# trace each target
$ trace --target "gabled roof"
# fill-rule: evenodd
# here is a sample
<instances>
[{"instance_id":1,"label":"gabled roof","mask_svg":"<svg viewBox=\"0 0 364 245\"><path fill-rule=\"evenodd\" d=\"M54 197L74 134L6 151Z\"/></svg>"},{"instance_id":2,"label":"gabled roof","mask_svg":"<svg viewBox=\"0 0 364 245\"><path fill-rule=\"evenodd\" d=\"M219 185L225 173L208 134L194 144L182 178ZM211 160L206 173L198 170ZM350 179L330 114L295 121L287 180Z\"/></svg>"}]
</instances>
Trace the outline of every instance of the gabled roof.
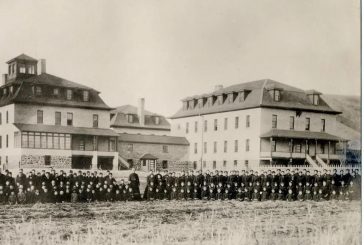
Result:
<instances>
[{"instance_id":1,"label":"gabled roof","mask_svg":"<svg viewBox=\"0 0 364 245\"><path fill-rule=\"evenodd\" d=\"M214 106L207 106L206 104L201 108L196 107L192 109L181 109L171 117L172 119L208 114L224 112L229 111L240 110L263 107L268 108L276 108L294 110L299 110L317 112L336 114L340 114L340 112L334 110L321 98L318 105L313 105L309 99L305 91L270 79L264 79L245 83L242 83L223 88L208 94L205 96L206 98L217 94L225 94L233 92L247 91L247 96L244 101L240 101L236 98L233 103L228 103L226 100L223 104L219 105L215 102ZM280 101L275 101L269 93L271 88L278 88L281 92L281 97ZM186 98L190 100L199 96Z\"/></svg>"},{"instance_id":2,"label":"gabled roof","mask_svg":"<svg viewBox=\"0 0 364 245\"><path fill-rule=\"evenodd\" d=\"M268 132L261 135L260 137L263 138L271 138L269 137L277 138L281 138L302 139L311 139L321 140L342 141L347 141L347 140L337 136L329 134L325 132L302 131L289 130L285 130L273 129Z\"/></svg>"},{"instance_id":3,"label":"gabled roof","mask_svg":"<svg viewBox=\"0 0 364 245\"><path fill-rule=\"evenodd\" d=\"M37 62L37 59L35 59L23 53L23 54L20 55L14 58L13 58L7 62L6 63L8 64L16 60L27 61L32 61Z\"/></svg>"},{"instance_id":4,"label":"gabled roof","mask_svg":"<svg viewBox=\"0 0 364 245\"><path fill-rule=\"evenodd\" d=\"M133 143L145 143L156 144L175 145L189 145L189 144L188 140L184 137L168 136L155 135L151 135L133 134L121 133L120 135L119 133L118 141L122 142Z\"/></svg>"},{"instance_id":5,"label":"gabled roof","mask_svg":"<svg viewBox=\"0 0 364 245\"><path fill-rule=\"evenodd\" d=\"M113 110L111 112L112 117L110 127L117 127L121 128L123 127L130 128L149 129L166 130L170 131L170 124L165 117L159 114L151 112L147 110L144 110L144 126L140 125L140 119L138 113L138 107L131 105L122 105L124 106L117 107ZM133 121L131 124L128 120L127 115L133 114ZM160 118L159 124L154 124L154 117L157 116Z\"/></svg>"}]
</instances>

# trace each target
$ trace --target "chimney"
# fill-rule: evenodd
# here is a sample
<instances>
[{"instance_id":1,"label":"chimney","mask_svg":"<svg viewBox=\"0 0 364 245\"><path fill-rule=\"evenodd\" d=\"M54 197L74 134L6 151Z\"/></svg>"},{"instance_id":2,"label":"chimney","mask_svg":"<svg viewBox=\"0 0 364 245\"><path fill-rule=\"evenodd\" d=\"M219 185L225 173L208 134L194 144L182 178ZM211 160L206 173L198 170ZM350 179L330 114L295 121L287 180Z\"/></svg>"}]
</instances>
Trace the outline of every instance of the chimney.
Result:
<instances>
[{"instance_id":1,"label":"chimney","mask_svg":"<svg viewBox=\"0 0 364 245\"><path fill-rule=\"evenodd\" d=\"M40 59L40 74L46 73L46 60L44 59Z\"/></svg>"},{"instance_id":2,"label":"chimney","mask_svg":"<svg viewBox=\"0 0 364 245\"><path fill-rule=\"evenodd\" d=\"M219 90L223 89L223 85L216 85L214 89L214 93L215 92Z\"/></svg>"},{"instance_id":3,"label":"chimney","mask_svg":"<svg viewBox=\"0 0 364 245\"><path fill-rule=\"evenodd\" d=\"M2 81L1 85L5 85L7 82L8 74L3 74L2 77Z\"/></svg>"},{"instance_id":4,"label":"chimney","mask_svg":"<svg viewBox=\"0 0 364 245\"><path fill-rule=\"evenodd\" d=\"M140 98L139 100L138 111L139 122L141 126L144 126L145 124L144 109L145 100L144 98Z\"/></svg>"}]
</instances>

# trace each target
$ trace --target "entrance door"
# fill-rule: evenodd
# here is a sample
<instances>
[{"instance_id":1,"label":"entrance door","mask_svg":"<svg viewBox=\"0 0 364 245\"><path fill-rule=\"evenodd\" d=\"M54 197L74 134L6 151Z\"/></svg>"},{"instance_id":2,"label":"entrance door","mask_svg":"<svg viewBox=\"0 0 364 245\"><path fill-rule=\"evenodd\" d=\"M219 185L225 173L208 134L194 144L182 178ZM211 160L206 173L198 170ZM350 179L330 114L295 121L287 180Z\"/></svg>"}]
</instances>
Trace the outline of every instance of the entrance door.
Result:
<instances>
[{"instance_id":1,"label":"entrance door","mask_svg":"<svg viewBox=\"0 0 364 245\"><path fill-rule=\"evenodd\" d=\"M156 166L154 165L156 165L156 161L154 160L146 160L149 161L149 170L155 171L156 170Z\"/></svg>"}]
</instances>

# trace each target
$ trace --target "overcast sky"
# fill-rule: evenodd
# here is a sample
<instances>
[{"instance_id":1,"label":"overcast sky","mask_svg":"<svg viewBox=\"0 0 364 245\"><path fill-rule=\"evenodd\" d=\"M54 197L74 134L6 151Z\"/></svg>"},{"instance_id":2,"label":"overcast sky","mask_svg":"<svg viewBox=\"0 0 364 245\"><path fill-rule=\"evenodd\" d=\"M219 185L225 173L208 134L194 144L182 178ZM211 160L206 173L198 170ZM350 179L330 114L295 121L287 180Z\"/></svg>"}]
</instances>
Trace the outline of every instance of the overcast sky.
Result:
<instances>
[{"instance_id":1,"label":"overcast sky","mask_svg":"<svg viewBox=\"0 0 364 245\"><path fill-rule=\"evenodd\" d=\"M110 1L82 0L32 1L0 0L0 73L7 73L5 62L21 53L25 53L35 58L47 58L47 72L77 82L93 87L101 92L102 97L111 107L126 104L137 104L138 97L145 97L147 109L170 116L180 108L182 98L211 91L215 85L221 84L225 86L260 79L269 78L304 89L315 89L327 94L360 94L360 9L359 0L241 0L237 1L205 0L180 0Z\"/></svg>"}]
</instances>

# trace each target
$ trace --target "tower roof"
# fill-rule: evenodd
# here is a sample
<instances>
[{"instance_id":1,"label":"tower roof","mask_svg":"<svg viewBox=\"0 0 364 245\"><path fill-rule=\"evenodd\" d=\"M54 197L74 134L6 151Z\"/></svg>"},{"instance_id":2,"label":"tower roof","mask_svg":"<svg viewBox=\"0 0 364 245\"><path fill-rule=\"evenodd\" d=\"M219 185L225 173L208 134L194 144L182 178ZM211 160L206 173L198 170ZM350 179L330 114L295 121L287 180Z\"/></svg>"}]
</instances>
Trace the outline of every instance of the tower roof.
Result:
<instances>
[{"instance_id":1,"label":"tower roof","mask_svg":"<svg viewBox=\"0 0 364 245\"><path fill-rule=\"evenodd\" d=\"M23 53L24 54L21 54L18 56L6 62L8 64L12 62L17 60L22 61L30 61L37 62L37 59L35 59Z\"/></svg>"}]
</instances>

